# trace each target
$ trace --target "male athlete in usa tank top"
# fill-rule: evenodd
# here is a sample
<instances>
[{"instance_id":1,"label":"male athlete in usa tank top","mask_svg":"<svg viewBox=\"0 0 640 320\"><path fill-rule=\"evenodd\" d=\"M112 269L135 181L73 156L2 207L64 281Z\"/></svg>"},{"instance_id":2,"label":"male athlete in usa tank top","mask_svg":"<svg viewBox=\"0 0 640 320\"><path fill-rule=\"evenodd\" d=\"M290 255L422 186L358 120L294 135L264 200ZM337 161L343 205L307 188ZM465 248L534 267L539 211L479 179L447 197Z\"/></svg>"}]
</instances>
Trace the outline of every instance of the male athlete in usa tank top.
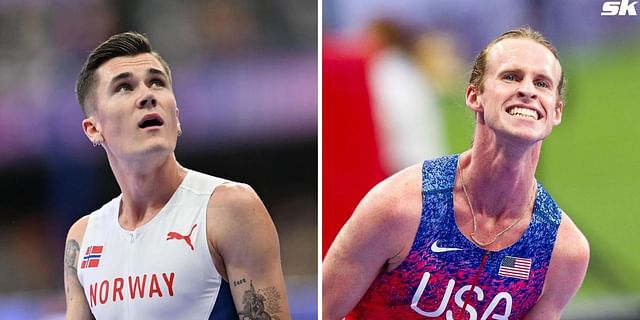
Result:
<instances>
[{"instance_id":1,"label":"male athlete in usa tank top","mask_svg":"<svg viewBox=\"0 0 640 320\"><path fill-rule=\"evenodd\" d=\"M323 319L329 319L445 319L560 319L563 310L580 286L585 275L589 256L588 243L577 227L536 180L535 173L543 141L561 121L564 105L563 96L564 78L556 50L542 35L528 28L520 28L506 32L487 45L476 59L466 93L466 104L475 115L475 131L471 148L459 155L449 156L417 164L403 170L374 187L363 199L332 245L323 263Z\"/></svg>"}]
</instances>

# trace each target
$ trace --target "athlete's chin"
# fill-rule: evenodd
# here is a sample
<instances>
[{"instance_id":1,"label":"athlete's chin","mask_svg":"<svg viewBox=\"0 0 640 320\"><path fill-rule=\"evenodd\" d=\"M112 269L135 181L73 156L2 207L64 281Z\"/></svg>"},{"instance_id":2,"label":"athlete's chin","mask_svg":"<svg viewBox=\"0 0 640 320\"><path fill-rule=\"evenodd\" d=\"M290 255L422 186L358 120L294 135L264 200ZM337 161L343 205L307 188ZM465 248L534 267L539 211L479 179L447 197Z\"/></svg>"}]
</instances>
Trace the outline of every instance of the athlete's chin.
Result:
<instances>
[{"instance_id":1,"label":"athlete's chin","mask_svg":"<svg viewBox=\"0 0 640 320\"><path fill-rule=\"evenodd\" d=\"M141 149L147 151L152 152L166 150L172 151L175 150L177 139L173 139L161 136L157 136L149 139L145 139L140 145Z\"/></svg>"},{"instance_id":2,"label":"athlete's chin","mask_svg":"<svg viewBox=\"0 0 640 320\"><path fill-rule=\"evenodd\" d=\"M518 134L512 135L510 140L517 143L517 144L524 145L528 145L532 146L542 141L546 138L546 135L545 135L538 133L520 133L522 134Z\"/></svg>"},{"instance_id":3,"label":"athlete's chin","mask_svg":"<svg viewBox=\"0 0 640 320\"><path fill-rule=\"evenodd\" d=\"M167 155L175 151L175 143L163 142L156 142L154 143L147 143L137 150L134 153L141 157L156 156L160 156Z\"/></svg>"},{"instance_id":4,"label":"athlete's chin","mask_svg":"<svg viewBox=\"0 0 640 320\"><path fill-rule=\"evenodd\" d=\"M550 133L549 131L545 131L533 128L515 128L512 130L505 130L498 136L501 136L507 141L519 146L530 145L532 146L546 139Z\"/></svg>"}]
</instances>

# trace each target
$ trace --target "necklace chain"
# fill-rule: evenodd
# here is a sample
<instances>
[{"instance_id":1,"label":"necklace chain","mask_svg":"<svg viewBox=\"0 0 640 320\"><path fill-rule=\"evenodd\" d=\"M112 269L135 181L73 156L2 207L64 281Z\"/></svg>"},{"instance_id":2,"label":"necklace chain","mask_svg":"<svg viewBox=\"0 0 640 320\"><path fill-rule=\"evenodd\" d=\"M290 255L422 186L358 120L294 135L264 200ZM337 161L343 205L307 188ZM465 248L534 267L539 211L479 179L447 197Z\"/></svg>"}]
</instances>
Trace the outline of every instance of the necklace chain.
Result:
<instances>
[{"instance_id":1,"label":"necklace chain","mask_svg":"<svg viewBox=\"0 0 640 320\"><path fill-rule=\"evenodd\" d=\"M473 230L470 235L471 240L477 245L482 248L486 248L495 242L498 238L511 229L523 219L526 213L524 213L513 223L495 235L491 241L487 242L482 242L475 237L475 234L477 230L477 225L475 213L466 188L464 179L464 175L461 169L460 165L460 161L458 159L458 170L460 173L461 183L465 197L467 201L471 213L473 226Z\"/></svg>"}]
</instances>

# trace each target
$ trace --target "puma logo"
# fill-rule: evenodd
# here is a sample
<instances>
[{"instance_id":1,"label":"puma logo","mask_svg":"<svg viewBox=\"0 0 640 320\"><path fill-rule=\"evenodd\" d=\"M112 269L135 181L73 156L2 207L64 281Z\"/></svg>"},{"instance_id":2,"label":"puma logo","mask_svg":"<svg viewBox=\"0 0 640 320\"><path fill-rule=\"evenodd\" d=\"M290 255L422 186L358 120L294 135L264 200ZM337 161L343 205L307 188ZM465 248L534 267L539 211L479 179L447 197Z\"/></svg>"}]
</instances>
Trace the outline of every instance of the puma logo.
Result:
<instances>
[{"instance_id":1,"label":"puma logo","mask_svg":"<svg viewBox=\"0 0 640 320\"><path fill-rule=\"evenodd\" d=\"M191 229L191 230L188 235L183 235L179 233L173 231L168 233L166 241L167 240L177 239L178 240L185 240L186 244L190 247L193 252L194 248L191 241L191 235L194 229L196 228L197 224L194 224Z\"/></svg>"}]
</instances>

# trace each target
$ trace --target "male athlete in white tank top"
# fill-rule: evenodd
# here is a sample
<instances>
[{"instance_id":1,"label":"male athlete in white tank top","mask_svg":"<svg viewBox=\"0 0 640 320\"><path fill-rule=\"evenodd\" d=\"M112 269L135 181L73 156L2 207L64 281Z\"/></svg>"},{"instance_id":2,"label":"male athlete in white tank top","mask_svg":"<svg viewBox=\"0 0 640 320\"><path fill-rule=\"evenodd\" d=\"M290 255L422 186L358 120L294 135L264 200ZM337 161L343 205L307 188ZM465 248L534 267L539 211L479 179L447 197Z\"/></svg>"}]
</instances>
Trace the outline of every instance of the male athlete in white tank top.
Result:
<instances>
[{"instance_id":1,"label":"male athlete in white tank top","mask_svg":"<svg viewBox=\"0 0 640 320\"><path fill-rule=\"evenodd\" d=\"M180 127L169 67L157 53L153 52L147 39L140 34L128 32L114 36L96 48L89 56L78 78L77 95L86 117L82 123L85 134L95 144L103 147L122 193L93 213L78 220L69 230L65 252L65 289L67 305L66 319L225 319L289 319L276 230L263 203L249 186L224 180L186 169L178 164L174 152Z\"/></svg>"},{"instance_id":2,"label":"male athlete in white tank top","mask_svg":"<svg viewBox=\"0 0 640 320\"><path fill-rule=\"evenodd\" d=\"M214 316L231 315L237 317L228 284L214 268L207 243L207 203L212 193L222 180L190 170L181 184L167 203L150 222L132 231L123 229L118 222L118 218L121 196L117 197L89 216L77 265L78 277L93 314L99 318L129 318L133 319L148 318L197 319L210 314Z\"/></svg>"}]
</instances>

